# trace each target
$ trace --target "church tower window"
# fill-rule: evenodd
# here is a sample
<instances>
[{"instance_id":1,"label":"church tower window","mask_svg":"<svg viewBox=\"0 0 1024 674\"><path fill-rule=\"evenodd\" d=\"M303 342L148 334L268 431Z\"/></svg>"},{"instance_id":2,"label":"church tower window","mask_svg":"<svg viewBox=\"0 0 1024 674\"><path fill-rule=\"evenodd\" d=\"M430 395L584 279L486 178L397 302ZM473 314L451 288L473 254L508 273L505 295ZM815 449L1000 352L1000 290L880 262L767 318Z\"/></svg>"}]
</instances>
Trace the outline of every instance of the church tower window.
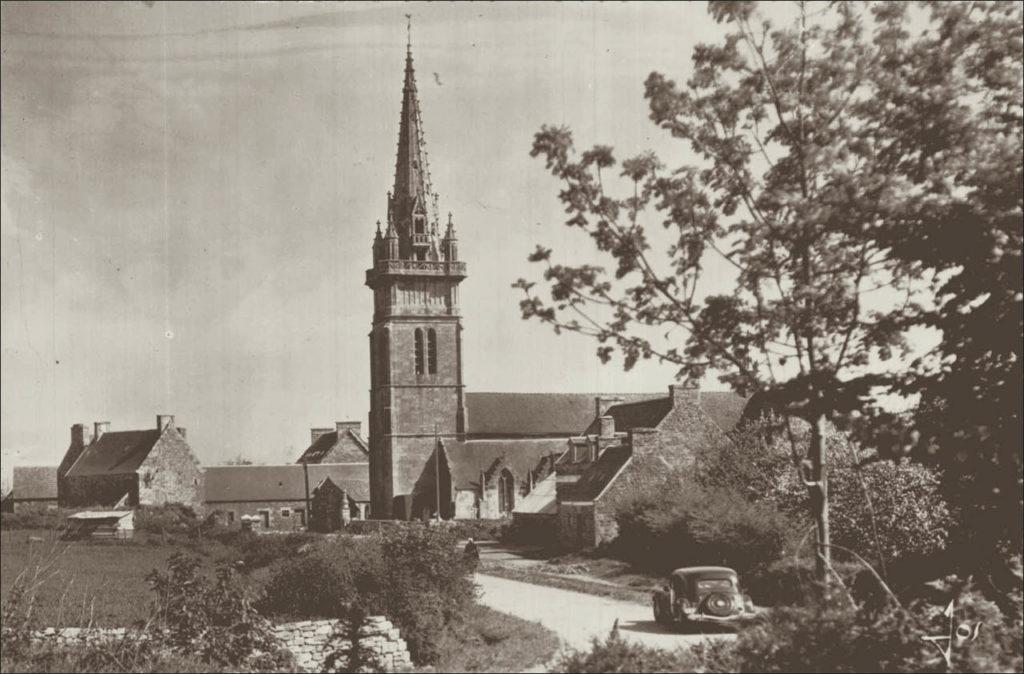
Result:
<instances>
[{"instance_id":1,"label":"church tower window","mask_svg":"<svg viewBox=\"0 0 1024 674\"><path fill-rule=\"evenodd\" d=\"M423 330L419 328L415 329L414 340L415 341L414 348L415 370L417 375L424 374L424 339Z\"/></svg>"},{"instance_id":2,"label":"church tower window","mask_svg":"<svg viewBox=\"0 0 1024 674\"><path fill-rule=\"evenodd\" d=\"M427 331L427 370L429 374L437 374L437 351L436 334L435 330L432 328Z\"/></svg>"}]
</instances>

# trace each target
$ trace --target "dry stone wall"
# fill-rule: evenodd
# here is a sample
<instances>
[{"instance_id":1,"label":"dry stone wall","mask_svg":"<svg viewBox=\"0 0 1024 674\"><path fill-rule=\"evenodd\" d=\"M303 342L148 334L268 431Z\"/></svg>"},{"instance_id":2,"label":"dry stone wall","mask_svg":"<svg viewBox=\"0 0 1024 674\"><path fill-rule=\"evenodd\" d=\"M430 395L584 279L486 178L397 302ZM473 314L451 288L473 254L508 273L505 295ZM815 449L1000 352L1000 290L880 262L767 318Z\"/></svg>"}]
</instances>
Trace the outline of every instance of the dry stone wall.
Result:
<instances>
[{"instance_id":1,"label":"dry stone wall","mask_svg":"<svg viewBox=\"0 0 1024 674\"><path fill-rule=\"evenodd\" d=\"M347 625L344 621L332 620L316 620L275 625L274 630L279 640L293 655L297 664L303 671L312 672L331 671L326 668L327 661L333 652L338 655L336 662L343 666L347 661L351 648ZM370 671L397 672L410 669L412 664L406 643L392 623L383 616L369 617L358 632L358 642Z\"/></svg>"},{"instance_id":2,"label":"dry stone wall","mask_svg":"<svg viewBox=\"0 0 1024 674\"><path fill-rule=\"evenodd\" d=\"M277 624L272 629L282 646L292 653L299 671L310 672L333 671L326 666L332 654L336 657L334 671L344 671L352 648L348 624L339 620L309 620L297 622ZM399 672L411 669L412 663L407 646L398 629L385 616L368 617L358 632L358 644L366 671L381 672ZM129 637L146 640L146 634L123 628L72 628L49 628L33 632L32 639L38 643L48 642L67 647L106 643Z\"/></svg>"}]
</instances>

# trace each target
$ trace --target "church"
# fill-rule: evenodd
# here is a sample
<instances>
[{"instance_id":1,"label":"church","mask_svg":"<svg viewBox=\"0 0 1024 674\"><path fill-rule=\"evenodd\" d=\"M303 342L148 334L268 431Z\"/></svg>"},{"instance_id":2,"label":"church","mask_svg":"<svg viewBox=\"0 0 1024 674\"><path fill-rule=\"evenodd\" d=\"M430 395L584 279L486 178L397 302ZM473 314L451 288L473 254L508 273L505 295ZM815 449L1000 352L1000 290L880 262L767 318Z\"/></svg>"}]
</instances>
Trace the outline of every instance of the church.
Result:
<instances>
[{"instance_id":1,"label":"church","mask_svg":"<svg viewBox=\"0 0 1024 674\"><path fill-rule=\"evenodd\" d=\"M386 223L378 222L373 244L373 265L366 273L366 284L374 294L374 310L369 340L371 367L369 433L370 509L373 517L386 519L443 518L492 518L509 517L570 447L570 440L583 434L611 405L634 403L664 397L664 393L636 394L471 393L466 391L459 286L470 275L467 263L459 258L457 230L451 212L443 222L438 213L438 195L432 191L410 42L407 47L400 124L393 188L387 197Z\"/></svg>"}]
</instances>

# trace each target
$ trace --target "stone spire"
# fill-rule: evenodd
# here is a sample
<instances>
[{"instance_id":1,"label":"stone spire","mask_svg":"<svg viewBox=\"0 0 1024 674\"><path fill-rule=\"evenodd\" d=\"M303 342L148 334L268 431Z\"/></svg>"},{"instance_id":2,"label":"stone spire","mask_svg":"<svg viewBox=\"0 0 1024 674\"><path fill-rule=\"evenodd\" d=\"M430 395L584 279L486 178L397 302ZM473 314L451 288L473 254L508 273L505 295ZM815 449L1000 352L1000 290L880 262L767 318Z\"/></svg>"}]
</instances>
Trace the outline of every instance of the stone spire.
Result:
<instances>
[{"instance_id":1,"label":"stone spire","mask_svg":"<svg viewBox=\"0 0 1024 674\"><path fill-rule=\"evenodd\" d=\"M411 19L410 21L403 89L403 94L393 190L389 204L399 235L403 240L403 258L406 251L412 253L420 249L425 250L430 247L430 239L436 228L436 219L433 215L435 196L432 192L431 186L411 49Z\"/></svg>"}]
</instances>

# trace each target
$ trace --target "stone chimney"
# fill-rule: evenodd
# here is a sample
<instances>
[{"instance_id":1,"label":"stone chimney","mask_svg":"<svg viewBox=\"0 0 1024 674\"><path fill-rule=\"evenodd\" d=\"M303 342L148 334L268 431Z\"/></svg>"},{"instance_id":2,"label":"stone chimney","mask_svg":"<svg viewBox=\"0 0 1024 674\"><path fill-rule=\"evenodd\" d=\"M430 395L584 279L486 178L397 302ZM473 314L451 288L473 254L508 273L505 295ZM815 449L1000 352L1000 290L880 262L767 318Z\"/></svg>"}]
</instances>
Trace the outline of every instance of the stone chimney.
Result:
<instances>
[{"instance_id":1,"label":"stone chimney","mask_svg":"<svg viewBox=\"0 0 1024 674\"><path fill-rule=\"evenodd\" d=\"M600 438L609 438L615 436L615 418L609 415L604 415L599 418L600 426Z\"/></svg>"},{"instance_id":2,"label":"stone chimney","mask_svg":"<svg viewBox=\"0 0 1024 674\"><path fill-rule=\"evenodd\" d=\"M71 426L71 446L77 448L82 448L90 444L93 438L93 434L92 433L86 424L77 423Z\"/></svg>"},{"instance_id":3,"label":"stone chimney","mask_svg":"<svg viewBox=\"0 0 1024 674\"><path fill-rule=\"evenodd\" d=\"M657 448L658 431L647 428L636 428L630 430L628 434L628 441L631 451L631 456L641 458L651 455Z\"/></svg>"},{"instance_id":4,"label":"stone chimney","mask_svg":"<svg viewBox=\"0 0 1024 674\"><path fill-rule=\"evenodd\" d=\"M622 397L604 396L597 396L595 399L595 416L599 418L605 416L609 408L614 405L623 402Z\"/></svg>"},{"instance_id":5,"label":"stone chimney","mask_svg":"<svg viewBox=\"0 0 1024 674\"><path fill-rule=\"evenodd\" d=\"M339 437L348 431L354 432L353 433L361 438L361 421L338 421L336 424L336 431Z\"/></svg>"},{"instance_id":6,"label":"stone chimney","mask_svg":"<svg viewBox=\"0 0 1024 674\"><path fill-rule=\"evenodd\" d=\"M329 433L333 432L334 429L330 428L311 428L311 444L315 444L320 438Z\"/></svg>"},{"instance_id":7,"label":"stone chimney","mask_svg":"<svg viewBox=\"0 0 1024 674\"><path fill-rule=\"evenodd\" d=\"M158 431L163 432L168 425L174 425L174 415L164 414L158 414L156 418L156 427Z\"/></svg>"},{"instance_id":8,"label":"stone chimney","mask_svg":"<svg viewBox=\"0 0 1024 674\"><path fill-rule=\"evenodd\" d=\"M672 407L675 408L687 404L698 405L700 401L700 387L699 383L691 384L677 384L669 385L669 396L672 402Z\"/></svg>"},{"instance_id":9,"label":"stone chimney","mask_svg":"<svg viewBox=\"0 0 1024 674\"><path fill-rule=\"evenodd\" d=\"M101 438L103 434L109 431L110 425L110 421L98 421L94 422L94 426L93 441L97 441Z\"/></svg>"},{"instance_id":10,"label":"stone chimney","mask_svg":"<svg viewBox=\"0 0 1024 674\"><path fill-rule=\"evenodd\" d=\"M591 461L596 460L607 447L615 443L615 422L614 417L607 415L599 417L599 436L594 440L591 453Z\"/></svg>"}]
</instances>

